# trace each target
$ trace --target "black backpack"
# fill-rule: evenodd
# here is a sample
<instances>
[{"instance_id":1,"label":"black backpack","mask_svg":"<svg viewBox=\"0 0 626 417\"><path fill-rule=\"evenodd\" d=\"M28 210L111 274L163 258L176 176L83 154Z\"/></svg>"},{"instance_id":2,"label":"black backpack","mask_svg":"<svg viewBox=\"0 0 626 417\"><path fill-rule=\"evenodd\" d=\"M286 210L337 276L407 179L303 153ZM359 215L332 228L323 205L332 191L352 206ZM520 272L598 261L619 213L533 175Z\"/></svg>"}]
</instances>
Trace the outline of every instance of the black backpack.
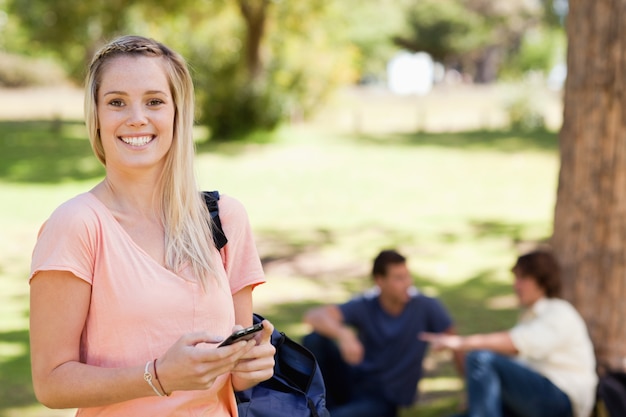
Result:
<instances>
[{"instance_id":1,"label":"black backpack","mask_svg":"<svg viewBox=\"0 0 626 417\"><path fill-rule=\"evenodd\" d=\"M240 417L330 417L330 413L326 408L326 397L324 381L315 357L309 350L291 339L283 333L275 329L271 337L271 343L276 348L274 374L269 380L264 381L249 389L235 392ZM214 243L218 249L224 247L228 241L223 231L218 209L219 191L202 192L212 219ZM264 319L259 315L254 313L253 322L258 323Z\"/></svg>"},{"instance_id":2,"label":"black backpack","mask_svg":"<svg viewBox=\"0 0 626 417\"><path fill-rule=\"evenodd\" d=\"M609 417L626 417L626 373L620 372L608 372L601 376L597 388L597 401L595 415L599 417L605 417L607 413Z\"/></svg>"}]
</instances>

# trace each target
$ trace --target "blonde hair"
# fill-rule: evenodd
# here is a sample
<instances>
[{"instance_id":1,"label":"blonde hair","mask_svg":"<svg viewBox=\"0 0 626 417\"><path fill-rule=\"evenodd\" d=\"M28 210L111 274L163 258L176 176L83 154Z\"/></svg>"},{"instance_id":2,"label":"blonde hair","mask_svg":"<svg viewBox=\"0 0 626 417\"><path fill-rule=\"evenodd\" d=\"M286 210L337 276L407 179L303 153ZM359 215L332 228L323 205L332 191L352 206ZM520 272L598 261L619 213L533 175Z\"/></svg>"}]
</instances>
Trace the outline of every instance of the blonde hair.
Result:
<instances>
[{"instance_id":1,"label":"blonde hair","mask_svg":"<svg viewBox=\"0 0 626 417\"><path fill-rule=\"evenodd\" d=\"M194 104L194 88L186 62L179 54L162 44L151 39L138 36L123 36L107 44L96 53L90 63L85 85L85 118L90 141L93 151L102 164L106 166L106 157L99 132L97 109L98 92L103 74L108 64L115 58L121 56L142 56L159 58L163 61L175 107L173 142L167 155L160 183L161 193L160 210L165 231L166 253L166 267L175 272L180 271L188 263L203 285L210 276L217 277L224 276L223 268L217 266L211 253L214 249L212 237L211 219L204 201L197 188L193 167L195 152L193 138Z\"/></svg>"}]
</instances>

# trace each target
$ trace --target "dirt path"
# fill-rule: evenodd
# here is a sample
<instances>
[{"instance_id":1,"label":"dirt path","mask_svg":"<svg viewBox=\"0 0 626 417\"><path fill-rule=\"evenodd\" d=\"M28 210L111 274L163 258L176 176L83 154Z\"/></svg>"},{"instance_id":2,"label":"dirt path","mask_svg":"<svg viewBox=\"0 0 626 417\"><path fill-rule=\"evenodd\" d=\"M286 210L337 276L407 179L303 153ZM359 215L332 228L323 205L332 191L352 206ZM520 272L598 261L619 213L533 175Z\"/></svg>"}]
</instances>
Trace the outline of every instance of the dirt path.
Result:
<instances>
[{"instance_id":1,"label":"dirt path","mask_svg":"<svg viewBox=\"0 0 626 417\"><path fill-rule=\"evenodd\" d=\"M48 87L46 88L8 89L0 89L0 120L27 120L46 119L83 120L83 93L82 89L66 87Z\"/></svg>"}]
</instances>

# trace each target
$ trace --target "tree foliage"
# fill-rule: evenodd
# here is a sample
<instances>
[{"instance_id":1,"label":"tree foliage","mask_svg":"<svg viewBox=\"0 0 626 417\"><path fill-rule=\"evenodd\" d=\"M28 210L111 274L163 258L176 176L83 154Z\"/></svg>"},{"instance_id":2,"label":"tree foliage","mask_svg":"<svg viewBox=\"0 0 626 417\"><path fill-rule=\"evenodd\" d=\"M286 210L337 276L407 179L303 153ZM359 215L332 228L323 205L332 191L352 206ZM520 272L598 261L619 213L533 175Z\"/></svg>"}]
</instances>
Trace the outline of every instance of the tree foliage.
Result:
<instances>
[{"instance_id":1,"label":"tree foliage","mask_svg":"<svg viewBox=\"0 0 626 417\"><path fill-rule=\"evenodd\" d=\"M78 79L82 77L85 62L104 41L118 34L132 31L135 21L134 16L147 14L153 18L160 18L182 9L188 2L184 0L163 0L155 3L147 0L138 0L131 2L124 0L67 0L51 2L44 0L8 0L8 9L12 16L17 17L22 25L27 28L34 50L49 50L56 54L66 66L71 75Z\"/></svg>"},{"instance_id":2,"label":"tree foliage","mask_svg":"<svg viewBox=\"0 0 626 417\"><path fill-rule=\"evenodd\" d=\"M194 47L187 55L195 69L199 103L199 120L210 126L213 136L221 139L243 136L257 129L271 130L286 118L305 117L315 109L338 82L353 79L354 75L349 71L352 54L344 32L332 30L332 22L339 22L344 15L335 8L336 2L326 0L314 2L280 2L266 3L263 42L250 42L250 28L242 15L240 4L228 3L219 12L219 17L200 19L192 31L201 35L189 40ZM258 50L251 53L250 48L256 43Z\"/></svg>"},{"instance_id":3,"label":"tree foliage","mask_svg":"<svg viewBox=\"0 0 626 417\"><path fill-rule=\"evenodd\" d=\"M194 69L194 76L198 91L198 120L208 124L216 137L238 136L258 128L270 130L286 117L296 114L305 115L313 109L338 80L353 77L345 68L351 68L352 54L348 46L344 19L346 15L341 2L326 0L311 2L294 2L274 0L167 0L156 3L145 0L130 2L123 0L65 0L61 2L50 2L46 0L3 0L9 2L9 11L27 29L35 49L54 51L77 80L82 79L86 62L103 42L123 33L135 33L153 37L169 44L186 56Z\"/></svg>"},{"instance_id":4,"label":"tree foliage","mask_svg":"<svg viewBox=\"0 0 626 417\"><path fill-rule=\"evenodd\" d=\"M352 46L353 58L353 67L358 73L358 78L364 80L369 78L378 79L384 78L388 61L398 52L398 48L393 42L393 37L407 25L406 18L406 4L413 0L343 0L341 4L343 16L342 24L347 32L346 36Z\"/></svg>"},{"instance_id":5,"label":"tree foliage","mask_svg":"<svg viewBox=\"0 0 626 417\"><path fill-rule=\"evenodd\" d=\"M539 2L520 0L512 0L505 2L496 2L485 0L421 0L410 7L407 15L409 28L394 38L396 44L409 50L427 52L436 60L447 66L452 67L473 75L475 81L482 82L494 81L498 74L498 69L508 56L518 51L525 33L542 22L544 9Z\"/></svg>"},{"instance_id":6,"label":"tree foliage","mask_svg":"<svg viewBox=\"0 0 626 417\"><path fill-rule=\"evenodd\" d=\"M400 46L416 51L427 51L438 61L476 75L478 81L492 81L508 52L520 48L524 31L541 17L541 12L525 6L530 1L522 0L499 2L484 0L329 0L303 1L267 0L163 0L156 3L148 0L62 0L0 0L9 13L9 24L0 28L0 41L10 32L13 44L36 55L49 52L57 56L76 80L82 80L86 62L100 45L118 35L128 33L140 34L164 41L182 53L192 65L198 93L198 120L208 125L216 138L239 136L256 129L272 129L287 117L305 117L317 107L338 82L353 82L371 74L382 79L388 61ZM528 52L530 65L540 59L531 55L540 48ZM17 33L27 34L28 42L19 43ZM548 3L564 0L542 0Z\"/></svg>"}]
</instances>

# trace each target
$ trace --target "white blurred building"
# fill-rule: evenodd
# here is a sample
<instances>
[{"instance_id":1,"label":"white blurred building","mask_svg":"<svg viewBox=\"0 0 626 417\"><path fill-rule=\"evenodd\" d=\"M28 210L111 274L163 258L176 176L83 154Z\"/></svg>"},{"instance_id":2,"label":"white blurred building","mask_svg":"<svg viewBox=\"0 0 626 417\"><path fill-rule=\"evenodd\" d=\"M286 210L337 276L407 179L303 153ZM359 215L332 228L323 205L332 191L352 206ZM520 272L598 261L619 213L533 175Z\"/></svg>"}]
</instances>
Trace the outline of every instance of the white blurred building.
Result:
<instances>
[{"instance_id":1,"label":"white blurred building","mask_svg":"<svg viewBox=\"0 0 626 417\"><path fill-rule=\"evenodd\" d=\"M403 95L417 94L418 95L424 95L430 92L433 86L435 73L435 66L433 61L429 54L422 52L412 53L404 51L397 54L390 61L387 66L387 83L389 90L396 94Z\"/></svg>"}]
</instances>

